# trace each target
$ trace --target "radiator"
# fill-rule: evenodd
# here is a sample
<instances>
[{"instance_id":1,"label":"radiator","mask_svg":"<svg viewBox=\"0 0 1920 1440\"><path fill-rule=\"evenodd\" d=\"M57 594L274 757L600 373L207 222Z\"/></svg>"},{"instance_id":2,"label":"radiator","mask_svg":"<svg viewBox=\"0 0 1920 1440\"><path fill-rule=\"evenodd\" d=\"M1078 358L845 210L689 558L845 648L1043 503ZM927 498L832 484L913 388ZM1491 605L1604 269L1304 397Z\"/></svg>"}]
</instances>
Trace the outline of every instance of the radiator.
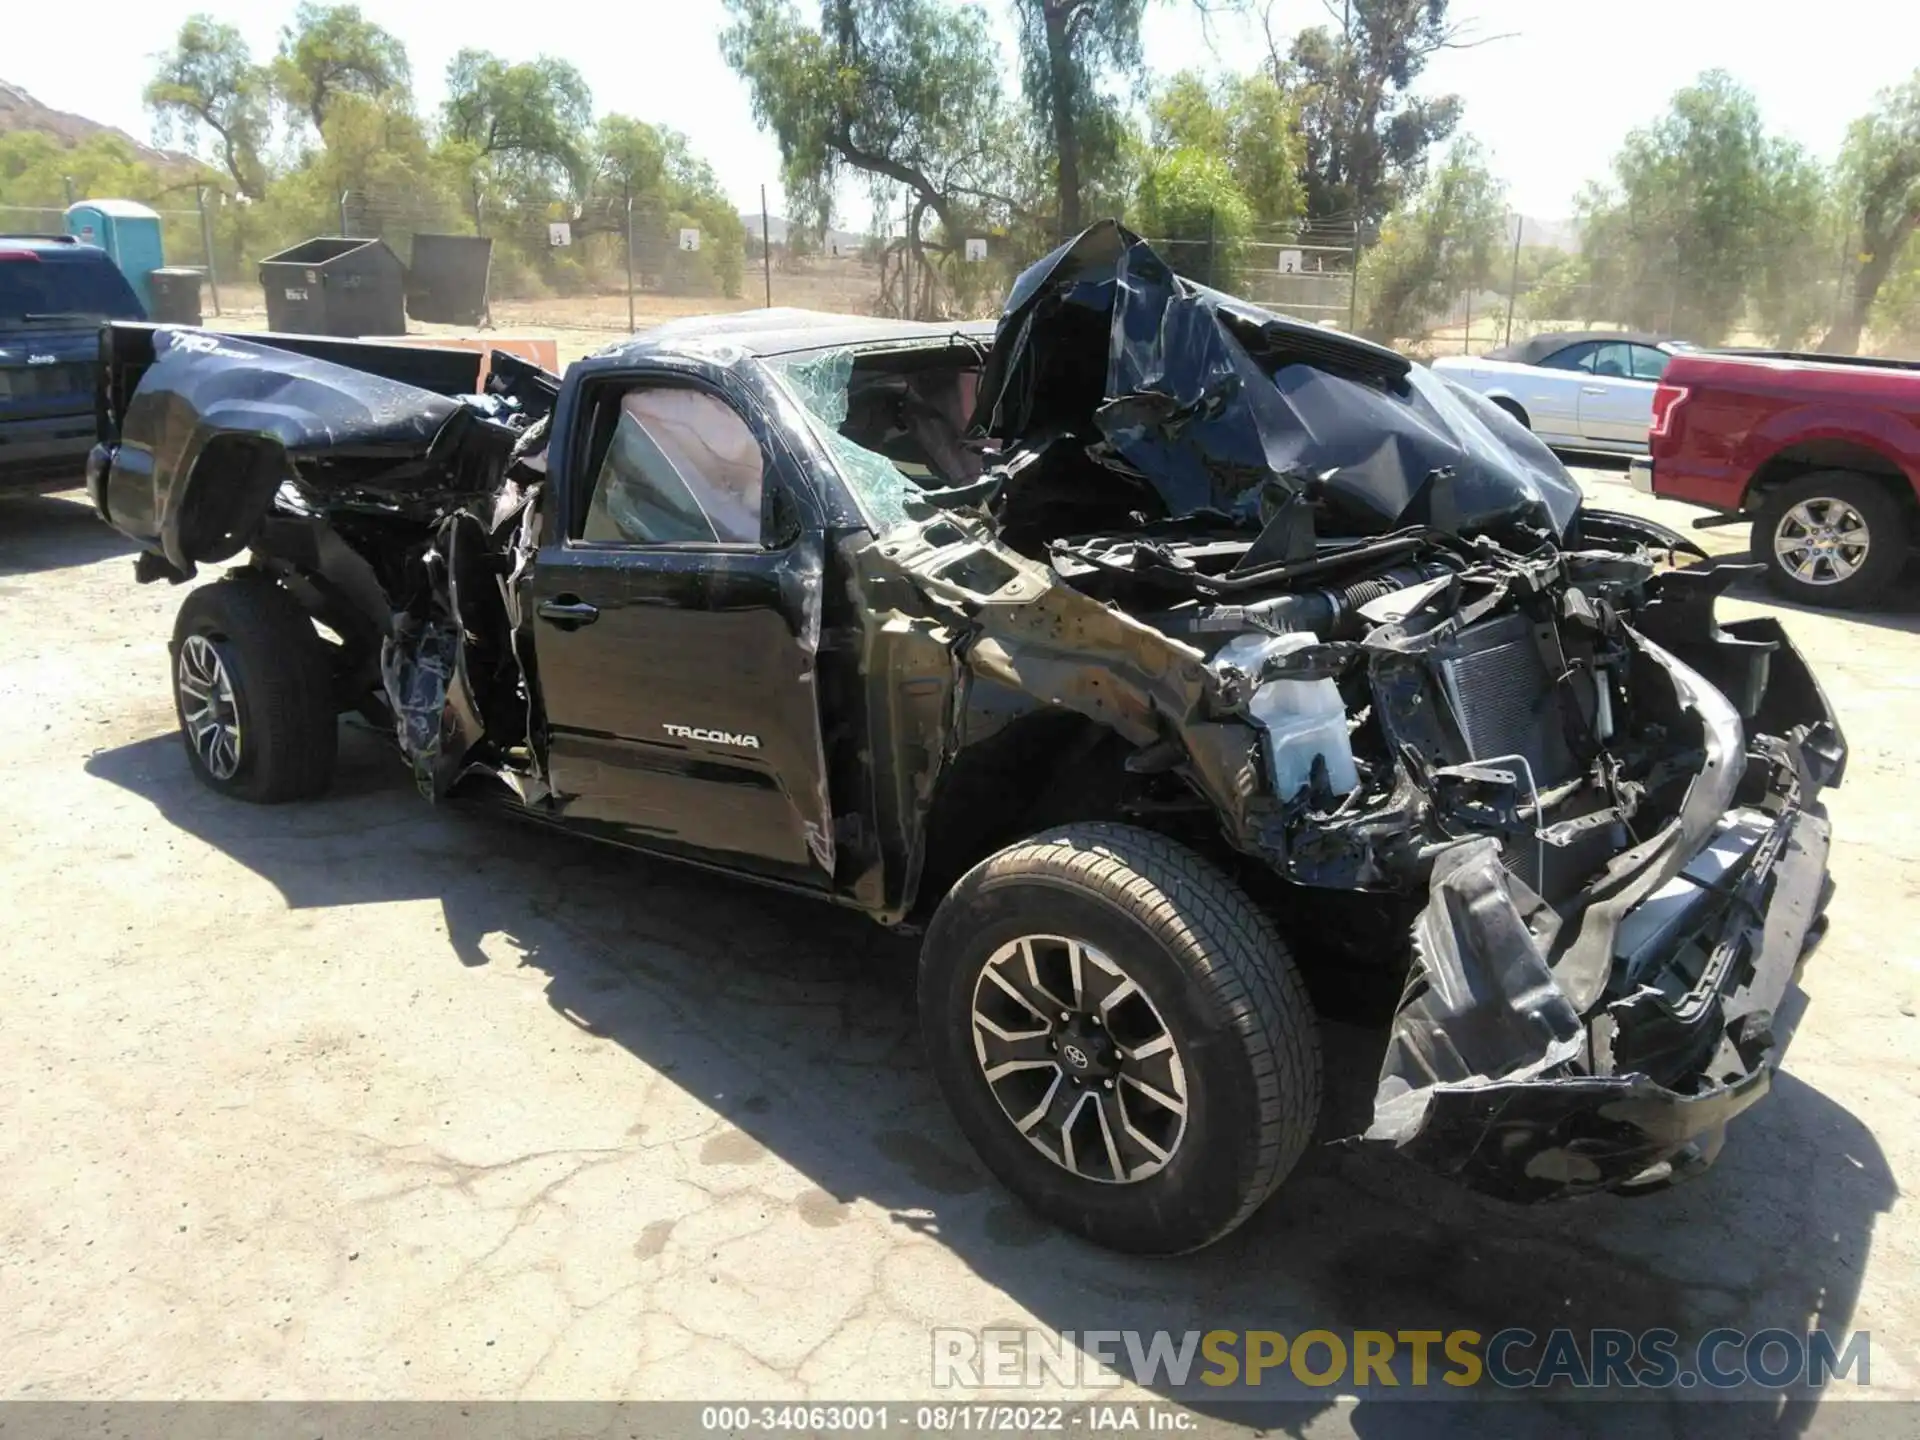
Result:
<instances>
[{"instance_id":1,"label":"radiator","mask_svg":"<svg viewBox=\"0 0 1920 1440\"><path fill-rule=\"evenodd\" d=\"M1516 613L1473 625L1435 652L1438 683L1472 760L1489 760L1517 754L1526 760L1534 786L1542 791L1571 777L1575 765L1566 743L1552 680L1527 617ZM1603 830L1564 852L1547 851L1548 875L1539 874L1539 848L1531 834L1509 840L1503 851L1503 862L1509 871L1546 897L1575 884L1605 859L1612 840Z\"/></svg>"}]
</instances>

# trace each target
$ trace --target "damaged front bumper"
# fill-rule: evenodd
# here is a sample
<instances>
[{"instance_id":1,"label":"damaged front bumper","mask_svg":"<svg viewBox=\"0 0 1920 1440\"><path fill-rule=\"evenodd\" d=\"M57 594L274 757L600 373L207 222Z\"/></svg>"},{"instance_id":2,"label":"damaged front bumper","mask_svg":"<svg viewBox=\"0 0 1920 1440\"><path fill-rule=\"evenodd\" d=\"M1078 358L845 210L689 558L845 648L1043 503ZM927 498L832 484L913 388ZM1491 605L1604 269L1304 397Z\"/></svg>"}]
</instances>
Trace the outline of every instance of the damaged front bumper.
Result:
<instances>
[{"instance_id":1,"label":"damaged front bumper","mask_svg":"<svg viewBox=\"0 0 1920 1440\"><path fill-rule=\"evenodd\" d=\"M1597 998L1569 960L1581 944L1553 945L1558 919L1504 869L1492 840L1467 840L1439 857L1415 932L1418 964L1395 1018L1367 1140L1391 1143L1400 1153L1467 1186L1512 1201L1531 1202L1596 1191L1644 1193L1699 1174L1718 1156L1727 1122L1764 1096L1790 1037L1782 1002L1825 930L1829 828L1816 792L1840 779L1846 754L1839 730L1801 657L1782 636L1772 658L1776 686L1795 698L1796 724L1749 740L1717 691L1698 696L1716 734L1680 827L1683 843L1611 891L1634 900L1608 917L1607 975ZM1683 685L1705 683L1668 655ZM1640 849L1658 858L1658 836Z\"/></svg>"}]
</instances>

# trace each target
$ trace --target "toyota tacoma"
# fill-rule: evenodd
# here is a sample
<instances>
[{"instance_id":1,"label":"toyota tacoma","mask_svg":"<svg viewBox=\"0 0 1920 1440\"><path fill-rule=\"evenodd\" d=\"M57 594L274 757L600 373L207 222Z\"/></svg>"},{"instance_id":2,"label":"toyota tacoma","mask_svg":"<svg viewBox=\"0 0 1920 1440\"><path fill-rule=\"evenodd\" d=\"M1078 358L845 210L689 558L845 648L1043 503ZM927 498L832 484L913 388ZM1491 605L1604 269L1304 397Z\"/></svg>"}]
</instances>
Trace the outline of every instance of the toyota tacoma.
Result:
<instances>
[{"instance_id":1,"label":"toyota tacoma","mask_svg":"<svg viewBox=\"0 0 1920 1440\"><path fill-rule=\"evenodd\" d=\"M1366 1139L1511 1201L1661 1188L1710 1164L1729 1119L1763 1096L1787 1036L1779 1006L1825 924L1828 827L1817 796L1842 778L1846 748L1815 679L1775 620L1716 621L1715 598L1743 567L1710 565L1673 531L1591 507L1548 449L1494 405L1376 345L1279 318L1176 276L1146 244L1109 221L1065 244L1018 279L997 326L952 327L775 310L661 325L552 376L498 354L482 386L476 356L360 342L116 324L103 333L102 435L88 478L100 515L142 544L139 578L187 581L200 565L245 559L184 597L172 641L172 681L188 765L213 789L253 802L297 800L325 790L344 711L386 728L425 795L495 802L551 824L808 894L923 934L917 993L926 1051L962 1130L1010 1189L1059 1224L1118 1249L1174 1253L1210 1243L1250 1216L1315 1136L1322 1095L1316 999L1374 988L1385 1051Z\"/></svg>"}]
</instances>

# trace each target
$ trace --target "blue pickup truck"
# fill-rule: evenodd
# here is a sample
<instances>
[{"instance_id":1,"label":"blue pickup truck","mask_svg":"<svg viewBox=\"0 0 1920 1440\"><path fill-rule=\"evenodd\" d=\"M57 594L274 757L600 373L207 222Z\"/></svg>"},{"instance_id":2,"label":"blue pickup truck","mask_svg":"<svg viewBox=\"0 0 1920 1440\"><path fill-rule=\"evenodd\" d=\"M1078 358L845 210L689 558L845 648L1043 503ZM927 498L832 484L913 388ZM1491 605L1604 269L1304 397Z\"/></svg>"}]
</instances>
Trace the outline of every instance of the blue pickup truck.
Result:
<instances>
[{"instance_id":1,"label":"blue pickup truck","mask_svg":"<svg viewBox=\"0 0 1920 1440\"><path fill-rule=\"evenodd\" d=\"M67 237L0 235L0 492L77 485L83 481L85 457L95 437L95 382L101 321L146 318L135 292L104 250Z\"/></svg>"}]
</instances>

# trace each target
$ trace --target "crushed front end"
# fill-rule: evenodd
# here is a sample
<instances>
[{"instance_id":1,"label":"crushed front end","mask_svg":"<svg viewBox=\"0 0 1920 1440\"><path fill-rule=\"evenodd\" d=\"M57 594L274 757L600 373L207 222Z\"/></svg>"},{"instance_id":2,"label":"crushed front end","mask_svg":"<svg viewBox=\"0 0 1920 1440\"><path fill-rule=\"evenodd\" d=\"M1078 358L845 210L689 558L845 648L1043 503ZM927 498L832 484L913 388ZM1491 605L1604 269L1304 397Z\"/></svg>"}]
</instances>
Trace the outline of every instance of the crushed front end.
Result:
<instances>
[{"instance_id":1,"label":"crushed front end","mask_svg":"<svg viewBox=\"0 0 1920 1440\"><path fill-rule=\"evenodd\" d=\"M1524 1202L1591 1190L1656 1188L1705 1167L1719 1150L1726 1121L1763 1095L1787 1038L1783 996L1824 926L1828 826L1817 793L1841 778L1845 748L1821 693L1786 635L1769 619L1715 628L1710 597L1731 575L1727 570L1656 575L1617 599L1568 583L1521 622L1466 625L1440 645L1412 647L1401 629L1374 639L1373 686L1384 729L1425 798L1427 823L1449 835L1426 868L1428 902L1413 924L1414 967L1393 1023L1368 1136L1479 1189Z\"/></svg>"},{"instance_id":2,"label":"crushed front end","mask_svg":"<svg viewBox=\"0 0 1920 1440\"><path fill-rule=\"evenodd\" d=\"M1183 737L1191 764L1238 721L1257 737L1245 771L1196 764L1236 845L1292 885L1293 931L1313 928L1318 893L1344 891L1402 916L1424 897L1408 928L1407 984L1392 1023L1369 1136L1472 1186L1516 1200L1665 1183L1710 1161L1727 1119L1761 1096L1784 1043L1782 996L1824 925L1828 826L1817 796L1844 771L1845 743L1805 662L1773 619L1717 624L1713 602L1748 566L1663 568L1648 545L1585 514L1597 535L1466 541L1431 530L1327 546L1234 590L1235 547L1220 538L1158 542L1154 561L1111 570L1112 542L1095 539L1055 547L1055 573L1204 657L1199 698ZM1333 964L1369 963L1350 946Z\"/></svg>"},{"instance_id":3,"label":"crushed front end","mask_svg":"<svg viewBox=\"0 0 1920 1440\"><path fill-rule=\"evenodd\" d=\"M1293 935L1319 931L1315 967L1374 966L1403 981L1366 1136L1473 1187L1514 1200L1654 1188L1705 1168L1730 1118L1762 1096L1788 1037L1782 998L1824 928L1828 826L1818 795L1843 777L1846 747L1818 684L1776 620L1718 623L1715 602L1749 566L1712 565L1683 537L1645 520L1584 507L1576 483L1542 445L1485 402L1377 347L1265 315L1172 275L1144 243L1109 224L1062 248L1017 284L983 374L977 428L1003 445L982 482L920 497L885 548L957 627L962 676L1079 713L1131 745L1129 813L1166 828L1182 824L1182 795L1205 819L1181 837L1280 883L1265 887Z\"/></svg>"}]
</instances>

